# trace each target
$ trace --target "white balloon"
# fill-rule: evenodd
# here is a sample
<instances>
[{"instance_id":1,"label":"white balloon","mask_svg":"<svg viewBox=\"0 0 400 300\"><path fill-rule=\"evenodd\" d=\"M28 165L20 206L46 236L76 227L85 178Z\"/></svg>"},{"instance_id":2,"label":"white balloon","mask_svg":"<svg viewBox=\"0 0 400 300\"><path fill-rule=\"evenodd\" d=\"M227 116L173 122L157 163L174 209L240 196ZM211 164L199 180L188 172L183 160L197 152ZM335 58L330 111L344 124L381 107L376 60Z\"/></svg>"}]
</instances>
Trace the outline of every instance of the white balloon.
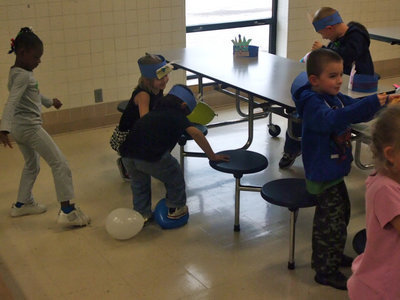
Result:
<instances>
[{"instance_id":1,"label":"white balloon","mask_svg":"<svg viewBox=\"0 0 400 300\"><path fill-rule=\"evenodd\" d=\"M144 224L144 219L141 214L136 211L132 209L124 208L117 208L108 215L106 219L106 229L110 236L116 239L120 240L124 240L129 239L136 235L142 228Z\"/></svg>"}]
</instances>

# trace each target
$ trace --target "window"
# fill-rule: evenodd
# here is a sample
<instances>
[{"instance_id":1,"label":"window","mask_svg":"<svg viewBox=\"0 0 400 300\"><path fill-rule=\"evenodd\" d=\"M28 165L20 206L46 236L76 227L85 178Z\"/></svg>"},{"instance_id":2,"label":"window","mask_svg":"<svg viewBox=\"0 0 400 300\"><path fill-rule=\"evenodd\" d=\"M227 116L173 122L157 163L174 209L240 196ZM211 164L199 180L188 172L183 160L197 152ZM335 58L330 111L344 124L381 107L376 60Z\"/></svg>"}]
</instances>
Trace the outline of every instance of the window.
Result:
<instances>
[{"instance_id":1,"label":"window","mask_svg":"<svg viewBox=\"0 0 400 300\"><path fill-rule=\"evenodd\" d=\"M215 46L231 44L231 40L238 36L239 34L247 39L252 39L251 45L259 46L261 50L265 50L271 53L275 53L276 47L276 8L277 0L251 0L247 1L239 0L186 0L186 43L187 47L191 47L209 45Z\"/></svg>"}]
</instances>

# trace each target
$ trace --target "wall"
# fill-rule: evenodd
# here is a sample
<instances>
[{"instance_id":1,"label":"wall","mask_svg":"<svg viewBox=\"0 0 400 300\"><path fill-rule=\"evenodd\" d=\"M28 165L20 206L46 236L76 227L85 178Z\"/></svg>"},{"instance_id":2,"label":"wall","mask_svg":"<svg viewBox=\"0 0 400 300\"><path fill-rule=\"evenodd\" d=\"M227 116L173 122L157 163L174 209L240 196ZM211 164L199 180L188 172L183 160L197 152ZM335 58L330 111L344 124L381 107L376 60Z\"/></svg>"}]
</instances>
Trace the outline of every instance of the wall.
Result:
<instances>
[{"instance_id":1,"label":"wall","mask_svg":"<svg viewBox=\"0 0 400 300\"><path fill-rule=\"evenodd\" d=\"M6 88L9 68L14 62L14 54L8 55L10 39L15 36L21 27L32 26L34 31L44 42L44 52L41 65L34 71L42 93L49 97L58 97L64 104L61 111L43 116L47 123L63 123L60 128L67 126L66 130L80 122L84 123L88 117L99 117L94 126L104 116L106 124L120 116L116 111L116 103L121 100L128 99L139 78L139 71L136 60L146 52L159 53L165 48L185 47L185 25L184 0L29 0L0 0L0 114L9 93ZM171 76L171 82L184 82L185 78L183 72L175 72ZM94 89L102 89L104 102L95 104Z\"/></svg>"},{"instance_id":2,"label":"wall","mask_svg":"<svg viewBox=\"0 0 400 300\"><path fill-rule=\"evenodd\" d=\"M10 38L14 37L22 26L31 26L44 42L45 48L41 66L35 71L42 93L50 97L57 97L65 103L59 112L51 108L49 113L44 113L45 127L52 133L116 123L120 115L116 109L118 102L129 98L139 76L137 59L146 52L161 53L163 49L185 47L185 0L0 0L0 114L8 95L6 87L9 67L14 63L14 55L7 55ZM314 40L321 38L314 31L307 18L307 13L313 14L320 6L330 6L338 9L345 21L356 20L371 28L377 26L400 26L400 7L397 0L344 0L330 1L308 0L279 0L277 49L279 55L298 60L309 50ZM379 70L386 69L399 70L400 46L392 46L383 42L372 41L371 52L375 63ZM175 71L171 74L170 85L185 82L185 74L181 71ZM94 97L94 89L102 89L104 102L95 104Z\"/></svg>"},{"instance_id":3,"label":"wall","mask_svg":"<svg viewBox=\"0 0 400 300\"><path fill-rule=\"evenodd\" d=\"M322 41L320 37L314 30L307 17L307 13L313 15L318 8L324 6L332 7L338 10L345 22L353 21L357 21L363 24L368 28L383 26L396 26L400 28L400 8L398 0L342 0L330 1L308 0L279 0L287 2L289 7L288 14L288 31L282 34L287 34L287 57L297 60L304 56L310 49L314 40L318 40ZM385 67L393 66L397 68L397 72L400 73L398 60L400 57L400 46L393 46L387 43L372 40L370 48L374 63L380 65L384 61L390 61L390 63L386 63ZM279 49L279 54L285 56L285 49ZM286 21L281 19L278 24Z\"/></svg>"}]
</instances>

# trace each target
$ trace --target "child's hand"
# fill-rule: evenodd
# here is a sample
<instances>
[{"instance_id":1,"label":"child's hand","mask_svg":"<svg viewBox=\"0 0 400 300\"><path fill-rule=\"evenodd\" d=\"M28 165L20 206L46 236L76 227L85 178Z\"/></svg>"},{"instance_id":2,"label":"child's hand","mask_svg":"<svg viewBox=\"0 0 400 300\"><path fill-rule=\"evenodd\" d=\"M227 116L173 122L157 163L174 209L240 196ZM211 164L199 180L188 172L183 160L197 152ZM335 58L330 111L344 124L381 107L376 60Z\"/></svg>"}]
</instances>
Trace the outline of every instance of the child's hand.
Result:
<instances>
[{"instance_id":1,"label":"child's hand","mask_svg":"<svg viewBox=\"0 0 400 300\"><path fill-rule=\"evenodd\" d=\"M389 104L393 104L400 103L400 94L392 94L388 96L389 98L388 97L388 102Z\"/></svg>"},{"instance_id":2,"label":"child's hand","mask_svg":"<svg viewBox=\"0 0 400 300\"><path fill-rule=\"evenodd\" d=\"M53 100L53 106L57 109L59 109L62 105L62 103L59 99L55 98Z\"/></svg>"},{"instance_id":3,"label":"child's hand","mask_svg":"<svg viewBox=\"0 0 400 300\"><path fill-rule=\"evenodd\" d=\"M213 158L210 158L211 161L229 161L230 157L228 155L222 154L215 154Z\"/></svg>"},{"instance_id":4,"label":"child's hand","mask_svg":"<svg viewBox=\"0 0 400 300\"><path fill-rule=\"evenodd\" d=\"M381 105L382 106L386 104L392 104L399 103L400 101L400 94L392 94L388 95L385 93L380 93L382 94L377 94L378 99Z\"/></svg>"},{"instance_id":5,"label":"child's hand","mask_svg":"<svg viewBox=\"0 0 400 300\"><path fill-rule=\"evenodd\" d=\"M7 147L13 148L10 141L8 137L8 132L4 131L0 131L0 141L4 146L5 147L9 146Z\"/></svg>"},{"instance_id":6,"label":"child's hand","mask_svg":"<svg viewBox=\"0 0 400 300\"><path fill-rule=\"evenodd\" d=\"M319 49L323 47L323 44L322 43L318 41L314 41L314 42L311 49L313 51Z\"/></svg>"}]
</instances>

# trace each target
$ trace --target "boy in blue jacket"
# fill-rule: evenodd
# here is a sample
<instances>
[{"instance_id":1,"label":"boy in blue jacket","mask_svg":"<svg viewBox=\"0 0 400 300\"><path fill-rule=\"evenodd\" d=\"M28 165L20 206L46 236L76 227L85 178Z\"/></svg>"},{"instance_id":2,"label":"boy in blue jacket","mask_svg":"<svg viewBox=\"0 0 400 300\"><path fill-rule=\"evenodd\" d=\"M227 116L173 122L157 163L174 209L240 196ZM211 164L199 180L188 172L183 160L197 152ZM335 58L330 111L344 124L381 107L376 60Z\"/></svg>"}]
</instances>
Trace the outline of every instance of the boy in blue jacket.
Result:
<instances>
[{"instance_id":1,"label":"boy in blue jacket","mask_svg":"<svg viewBox=\"0 0 400 300\"><path fill-rule=\"evenodd\" d=\"M307 74L301 73L293 82L291 92L298 112L302 120L302 137L303 161L308 192L315 195L317 203L313 222L312 245L312 267L316 272L315 281L322 284L345 290L347 279L345 275L339 271L339 267L350 267L353 259L343 254L347 236L347 227L350 216L350 204L347 189L343 177L349 174L352 160L353 160L350 139L351 135L350 124L369 121L382 106L398 97L397 95L376 94L360 99L354 99L340 93L343 71L343 60L335 51L322 48L311 52L307 61Z\"/></svg>"}]
</instances>

